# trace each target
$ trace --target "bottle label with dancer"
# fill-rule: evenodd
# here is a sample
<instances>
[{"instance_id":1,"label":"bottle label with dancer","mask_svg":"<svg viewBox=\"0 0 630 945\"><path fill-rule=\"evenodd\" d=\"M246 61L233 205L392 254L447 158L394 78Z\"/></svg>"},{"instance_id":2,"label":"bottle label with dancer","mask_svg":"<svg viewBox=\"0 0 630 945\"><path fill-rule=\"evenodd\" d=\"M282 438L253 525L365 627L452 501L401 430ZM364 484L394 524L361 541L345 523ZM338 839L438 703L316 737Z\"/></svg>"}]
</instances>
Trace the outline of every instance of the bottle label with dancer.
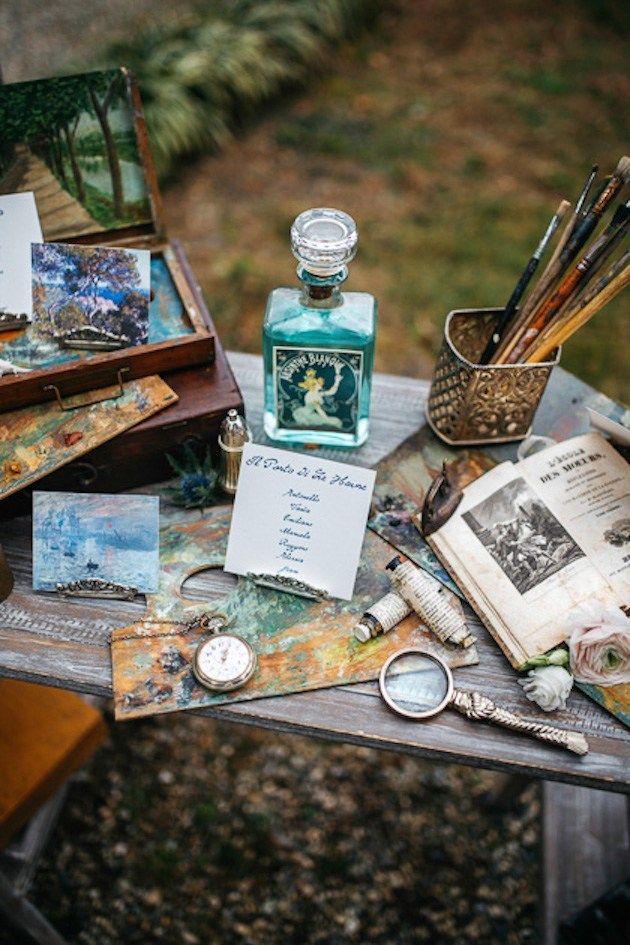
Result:
<instances>
[{"instance_id":1,"label":"bottle label with dancer","mask_svg":"<svg viewBox=\"0 0 630 945\"><path fill-rule=\"evenodd\" d=\"M355 433L358 421L358 410L363 368L363 354L359 351L332 350L313 348L273 347L273 368L277 423L279 427L289 429L308 429L339 431L345 433Z\"/></svg>"}]
</instances>

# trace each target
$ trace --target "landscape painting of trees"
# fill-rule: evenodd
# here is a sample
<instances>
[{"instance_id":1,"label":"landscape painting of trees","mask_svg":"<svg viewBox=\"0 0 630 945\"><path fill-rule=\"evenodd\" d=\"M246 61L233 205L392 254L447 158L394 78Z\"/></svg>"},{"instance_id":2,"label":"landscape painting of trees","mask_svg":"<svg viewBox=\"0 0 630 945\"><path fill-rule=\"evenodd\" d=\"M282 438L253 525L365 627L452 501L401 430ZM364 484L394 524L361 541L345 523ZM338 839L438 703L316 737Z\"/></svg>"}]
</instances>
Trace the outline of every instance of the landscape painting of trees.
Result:
<instances>
[{"instance_id":1,"label":"landscape painting of trees","mask_svg":"<svg viewBox=\"0 0 630 945\"><path fill-rule=\"evenodd\" d=\"M61 239L86 233L112 230L151 222L151 211L146 181L138 148L126 73L122 69L97 72L0 86L0 193L34 191L45 239Z\"/></svg>"},{"instance_id":2,"label":"landscape painting of trees","mask_svg":"<svg viewBox=\"0 0 630 945\"><path fill-rule=\"evenodd\" d=\"M150 251L115 248L43 243L32 245L33 303L33 324L30 329L32 337L39 336L64 345L71 338L76 342L82 338L109 340L118 348L148 343ZM121 343L115 345L115 339L121 339Z\"/></svg>"}]
</instances>

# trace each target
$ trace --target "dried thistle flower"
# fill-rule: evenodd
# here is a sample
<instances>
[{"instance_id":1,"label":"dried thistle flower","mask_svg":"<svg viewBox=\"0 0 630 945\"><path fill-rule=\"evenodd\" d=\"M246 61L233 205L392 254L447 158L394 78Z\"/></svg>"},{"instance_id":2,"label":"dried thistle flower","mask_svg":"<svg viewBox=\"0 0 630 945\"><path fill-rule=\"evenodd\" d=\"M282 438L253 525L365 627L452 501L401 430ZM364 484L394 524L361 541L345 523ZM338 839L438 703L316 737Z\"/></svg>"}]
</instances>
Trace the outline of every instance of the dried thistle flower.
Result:
<instances>
[{"instance_id":1,"label":"dried thistle flower","mask_svg":"<svg viewBox=\"0 0 630 945\"><path fill-rule=\"evenodd\" d=\"M170 455L166 454L170 466L179 477L178 486L170 487L166 490L173 504L185 508L195 508L204 509L212 503L216 496L216 488L218 473L213 467L209 448L207 448L204 456L200 457L190 444L185 444L181 461Z\"/></svg>"}]
</instances>

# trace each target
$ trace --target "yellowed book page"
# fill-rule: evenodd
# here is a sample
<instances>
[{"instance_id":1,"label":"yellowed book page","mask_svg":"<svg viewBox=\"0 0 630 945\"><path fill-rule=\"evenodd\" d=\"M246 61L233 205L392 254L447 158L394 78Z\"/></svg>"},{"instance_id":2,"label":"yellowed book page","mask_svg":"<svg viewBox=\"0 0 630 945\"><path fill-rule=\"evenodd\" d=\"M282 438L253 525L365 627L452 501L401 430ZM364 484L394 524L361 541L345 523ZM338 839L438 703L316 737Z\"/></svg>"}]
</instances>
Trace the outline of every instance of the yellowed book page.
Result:
<instances>
[{"instance_id":1,"label":"yellowed book page","mask_svg":"<svg viewBox=\"0 0 630 945\"><path fill-rule=\"evenodd\" d=\"M594 597L609 603L615 602L612 589L590 562L584 551L551 511L539 498L519 465L506 463L497 467L467 487L457 512L433 537L433 542L457 573L466 575L465 585L473 584L478 590L475 596L480 605L486 607L488 621L510 650L520 649L525 659L543 652L565 639L568 612L579 602Z\"/></svg>"},{"instance_id":2,"label":"yellowed book page","mask_svg":"<svg viewBox=\"0 0 630 945\"><path fill-rule=\"evenodd\" d=\"M500 614L494 608L491 602L481 590L463 564L450 548L448 549L449 559L448 561L432 534L427 540L431 548L440 560L443 566L457 583L479 618L489 631L512 665L516 668L522 665L528 658L518 640L511 634L510 628L504 624Z\"/></svg>"},{"instance_id":3,"label":"yellowed book page","mask_svg":"<svg viewBox=\"0 0 630 945\"><path fill-rule=\"evenodd\" d=\"M630 604L630 466L614 448L598 433L589 433L564 442L532 456L519 465L541 499L573 537L593 564L614 590L619 604Z\"/></svg>"}]
</instances>

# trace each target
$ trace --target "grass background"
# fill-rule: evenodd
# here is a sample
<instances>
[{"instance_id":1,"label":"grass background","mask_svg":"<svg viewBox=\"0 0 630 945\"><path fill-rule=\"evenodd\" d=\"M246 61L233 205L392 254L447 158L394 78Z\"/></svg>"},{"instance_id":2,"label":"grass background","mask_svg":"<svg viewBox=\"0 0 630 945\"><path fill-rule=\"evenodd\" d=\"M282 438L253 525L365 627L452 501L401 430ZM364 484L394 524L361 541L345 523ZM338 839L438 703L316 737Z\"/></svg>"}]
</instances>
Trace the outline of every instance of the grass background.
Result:
<instances>
[{"instance_id":1,"label":"grass background","mask_svg":"<svg viewBox=\"0 0 630 945\"><path fill-rule=\"evenodd\" d=\"M227 347L259 352L261 319L267 293L274 285L294 282L287 232L294 215L310 205L333 205L349 211L359 223L360 247L347 287L374 292L382 306L376 367L391 372L428 376L439 344L444 317L451 308L503 305L562 196L574 201L592 163L598 161L602 174L611 173L627 146L627 32L604 3L530 0L499 0L491 6L468 0L399 0L387 5L376 26L335 54L310 90L252 120L218 154L187 163L168 181L165 198L170 232L184 240ZM562 365L613 396L624 399L628 356L627 297L621 296L565 346Z\"/></svg>"},{"instance_id":2,"label":"grass background","mask_svg":"<svg viewBox=\"0 0 630 945\"><path fill-rule=\"evenodd\" d=\"M382 305L376 367L392 372L429 376L439 344L444 317L451 308L503 305L561 197L574 200L593 161L609 174L628 147L628 44L630 8L613 0L497 0L491 5L468 0L268 0L228 0L223 5L207 0L137 0L131 11L122 1L41 5L37 0L7 0L0 11L0 41L5 82L122 61L134 68L142 85L160 166L172 169L163 186L170 233L183 239L226 346L259 352L260 328L267 293L276 285L295 281L287 234L292 218L308 205L336 205L354 214L360 228L360 249L347 287L374 292ZM627 297L621 296L565 346L562 365L611 395L627 400ZM184 154L201 146L207 154L193 161Z\"/></svg>"}]
</instances>

